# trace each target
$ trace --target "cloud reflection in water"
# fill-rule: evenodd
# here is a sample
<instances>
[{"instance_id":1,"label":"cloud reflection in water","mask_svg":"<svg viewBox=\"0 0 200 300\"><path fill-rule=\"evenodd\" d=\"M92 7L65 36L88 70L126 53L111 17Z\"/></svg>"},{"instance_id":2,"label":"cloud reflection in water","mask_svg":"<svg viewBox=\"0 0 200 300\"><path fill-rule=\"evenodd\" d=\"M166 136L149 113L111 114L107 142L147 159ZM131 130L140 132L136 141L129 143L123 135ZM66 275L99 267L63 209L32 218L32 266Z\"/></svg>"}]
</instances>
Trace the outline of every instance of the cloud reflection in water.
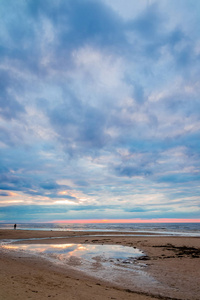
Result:
<instances>
[{"instance_id":1,"label":"cloud reflection in water","mask_svg":"<svg viewBox=\"0 0 200 300\"><path fill-rule=\"evenodd\" d=\"M21 251L21 253L38 255L44 257L54 263L68 269L72 269L90 276L128 288L133 288L140 289L145 285L147 289L153 286L157 288L159 284L151 275L147 273L145 269L146 265L143 263L137 261L137 258L144 255L142 251L138 249L130 247L117 245L107 245L85 244L11 244L7 244L2 246L4 249Z\"/></svg>"}]
</instances>

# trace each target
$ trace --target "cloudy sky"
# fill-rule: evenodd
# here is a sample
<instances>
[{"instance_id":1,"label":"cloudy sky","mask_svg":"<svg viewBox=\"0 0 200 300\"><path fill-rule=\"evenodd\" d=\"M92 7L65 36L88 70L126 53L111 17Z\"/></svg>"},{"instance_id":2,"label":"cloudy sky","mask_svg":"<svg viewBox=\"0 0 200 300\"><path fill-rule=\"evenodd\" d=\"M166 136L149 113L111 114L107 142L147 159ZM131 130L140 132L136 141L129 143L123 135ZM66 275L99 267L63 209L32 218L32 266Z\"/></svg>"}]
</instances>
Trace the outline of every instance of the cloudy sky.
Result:
<instances>
[{"instance_id":1,"label":"cloudy sky","mask_svg":"<svg viewBox=\"0 0 200 300\"><path fill-rule=\"evenodd\" d=\"M0 222L29 222L94 219L200 219L200 17L200 1L191 0L19 0L1 0L0 9Z\"/></svg>"}]
</instances>

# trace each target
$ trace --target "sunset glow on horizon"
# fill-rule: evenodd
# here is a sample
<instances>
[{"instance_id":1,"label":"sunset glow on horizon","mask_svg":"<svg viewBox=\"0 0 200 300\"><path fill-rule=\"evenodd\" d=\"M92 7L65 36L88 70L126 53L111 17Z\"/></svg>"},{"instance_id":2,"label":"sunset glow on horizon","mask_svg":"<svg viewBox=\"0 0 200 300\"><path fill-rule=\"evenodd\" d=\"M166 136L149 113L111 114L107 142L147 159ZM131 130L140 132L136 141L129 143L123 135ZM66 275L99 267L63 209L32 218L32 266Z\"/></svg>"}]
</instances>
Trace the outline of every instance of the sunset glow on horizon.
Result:
<instances>
[{"instance_id":1,"label":"sunset glow on horizon","mask_svg":"<svg viewBox=\"0 0 200 300\"><path fill-rule=\"evenodd\" d=\"M64 220L54 221L50 223L68 223L72 224L75 223L86 224L105 223L200 223L200 219L149 219L145 220L137 219L118 219L102 220L98 220L92 219L94 220Z\"/></svg>"}]
</instances>

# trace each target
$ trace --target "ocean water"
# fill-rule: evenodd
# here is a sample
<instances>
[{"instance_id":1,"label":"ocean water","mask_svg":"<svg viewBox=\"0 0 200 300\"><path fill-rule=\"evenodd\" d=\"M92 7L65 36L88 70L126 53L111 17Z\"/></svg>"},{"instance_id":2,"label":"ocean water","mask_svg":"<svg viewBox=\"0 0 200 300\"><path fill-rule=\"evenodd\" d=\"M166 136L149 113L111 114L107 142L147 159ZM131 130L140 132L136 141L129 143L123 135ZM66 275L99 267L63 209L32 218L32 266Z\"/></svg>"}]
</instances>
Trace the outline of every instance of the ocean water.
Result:
<instances>
[{"instance_id":1,"label":"ocean water","mask_svg":"<svg viewBox=\"0 0 200 300\"><path fill-rule=\"evenodd\" d=\"M58 223L17 223L17 229L24 230L42 230L51 231L49 230L56 231L94 231L117 232L122 232L120 233L127 232L137 232L157 233L175 235L200 236L200 223L138 223L140 224L134 223L111 223L107 224L107 223L83 224L79 223L73 224L66 223L62 224ZM0 223L0 229L13 229L13 224L4 223Z\"/></svg>"}]
</instances>

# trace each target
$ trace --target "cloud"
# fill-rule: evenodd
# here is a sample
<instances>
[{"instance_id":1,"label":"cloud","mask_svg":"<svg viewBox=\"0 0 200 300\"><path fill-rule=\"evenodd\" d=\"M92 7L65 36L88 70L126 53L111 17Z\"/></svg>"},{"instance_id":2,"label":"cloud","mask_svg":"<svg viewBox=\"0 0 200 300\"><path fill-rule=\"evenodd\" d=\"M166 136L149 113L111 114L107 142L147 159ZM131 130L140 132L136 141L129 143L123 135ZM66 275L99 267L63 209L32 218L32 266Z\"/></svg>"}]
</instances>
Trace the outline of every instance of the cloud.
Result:
<instances>
[{"instance_id":1,"label":"cloud","mask_svg":"<svg viewBox=\"0 0 200 300\"><path fill-rule=\"evenodd\" d=\"M116 171L119 176L135 177L140 176L146 176L150 175L150 171L149 170L145 170L145 168L141 166L133 166L129 165L127 166L120 166L116 168Z\"/></svg>"},{"instance_id":2,"label":"cloud","mask_svg":"<svg viewBox=\"0 0 200 300\"><path fill-rule=\"evenodd\" d=\"M7 197L11 195L7 192L0 192L0 196L5 197Z\"/></svg>"},{"instance_id":3,"label":"cloud","mask_svg":"<svg viewBox=\"0 0 200 300\"><path fill-rule=\"evenodd\" d=\"M162 26L163 20L164 19L161 12L158 12L158 5L154 4L150 6L143 10L141 14L132 21L128 22L129 26L129 28L135 31L140 35L142 35L145 39L146 40L151 40L157 37L157 35L160 35L160 31ZM158 27L158 24L162 25Z\"/></svg>"},{"instance_id":4,"label":"cloud","mask_svg":"<svg viewBox=\"0 0 200 300\"><path fill-rule=\"evenodd\" d=\"M146 211L146 209L138 207L133 207L135 208L125 208L124 210L127 212L135 212L142 213Z\"/></svg>"},{"instance_id":5,"label":"cloud","mask_svg":"<svg viewBox=\"0 0 200 300\"><path fill-rule=\"evenodd\" d=\"M14 118L19 118L19 114L20 115L25 112L24 111L24 107L15 99L15 94L13 90L15 89L19 91L18 85L21 84L16 79L11 76L4 70L0 70L0 87L1 91L0 100L0 117L10 120Z\"/></svg>"},{"instance_id":6,"label":"cloud","mask_svg":"<svg viewBox=\"0 0 200 300\"><path fill-rule=\"evenodd\" d=\"M46 221L53 213L52 206L58 207L55 218L65 218L56 202L61 200L71 218L89 217L90 213L95 211L95 216L118 217L122 214L125 219L138 212L146 216L165 215L162 203L169 203L169 209L166 214L181 215L181 205L174 213L171 209L171 201L179 199L186 208L191 185L193 196L199 194L199 131L200 127L199 106L199 70L198 65L200 54L198 27L199 23L198 12L199 4L193 0L190 5L184 0L180 6L176 1L152 1L148 6L147 1L126 1L126 6L119 1L96 0L56 1L20 1L16 2L3 0L0 10L1 18L0 38L1 42L0 89L0 193L8 199L11 191L18 191L20 195L11 197L16 199L15 207L23 200L23 208L16 209L16 217L20 210L29 215L33 211L35 221L43 209L47 206ZM150 209L156 203L161 203L156 212ZM126 211L127 204L132 211ZM143 211L142 200L146 207ZM40 206L37 210L33 204Z\"/></svg>"}]
</instances>

